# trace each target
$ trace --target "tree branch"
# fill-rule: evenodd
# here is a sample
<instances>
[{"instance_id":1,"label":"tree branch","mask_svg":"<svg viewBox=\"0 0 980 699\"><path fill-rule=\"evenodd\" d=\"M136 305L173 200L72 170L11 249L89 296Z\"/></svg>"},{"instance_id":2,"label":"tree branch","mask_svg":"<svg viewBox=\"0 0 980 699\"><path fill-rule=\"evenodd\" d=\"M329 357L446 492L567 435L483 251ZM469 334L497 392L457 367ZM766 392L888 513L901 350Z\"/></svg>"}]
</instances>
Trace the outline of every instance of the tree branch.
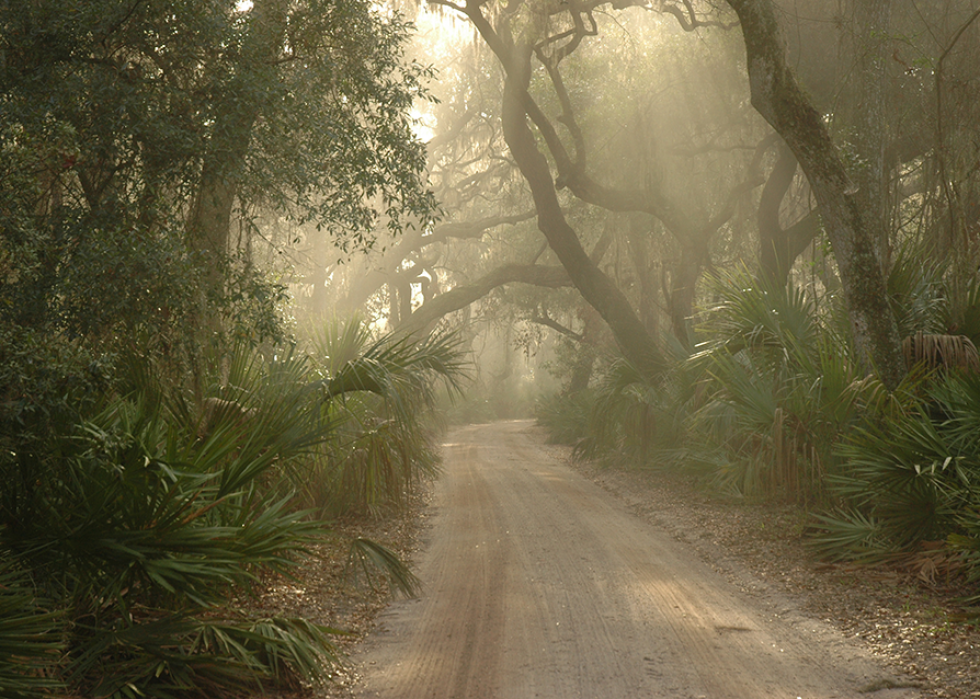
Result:
<instances>
[{"instance_id":1,"label":"tree branch","mask_svg":"<svg viewBox=\"0 0 980 699\"><path fill-rule=\"evenodd\" d=\"M421 241L426 244L434 242L440 242L448 238L463 239L479 238L490 229L504 225L514 225L534 218L536 211L532 210L513 215L488 217L476 221L447 223L436 226L431 235L422 237Z\"/></svg>"},{"instance_id":2,"label":"tree branch","mask_svg":"<svg viewBox=\"0 0 980 699\"><path fill-rule=\"evenodd\" d=\"M535 316L528 319L531 322L551 328L563 335L582 343L585 339L584 334L575 332L552 319L545 314L544 316Z\"/></svg>"},{"instance_id":3,"label":"tree branch","mask_svg":"<svg viewBox=\"0 0 980 699\"><path fill-rule=\"evenodd\" d=\"M725 23L715 20L701 20L697 18L692 3L688 0L682 0L687 12L687 16L680 7L664 2L661 3L660 11L674 15L684 31L691 32L695 31L698 27L711 26L719 27L727 31L738 26L739 22Z\"/></svg>"},{"instance_id":4,"label":"tree branch","mask_svg":"<svg viewBox=\"0 0 980 699\"><path fill-rule=\"evenodd\" d=\"M510 283L520 283L549 288L556 288L572 286L572 282L563 266L552 266L509 264L493 270L471 284L457 286L429 300L413 312L410 317L397 328L398 333L411 334L423 331L430 325L449 313L459 310L484 297L497 287Z\"/></svg>"}]
</instances>

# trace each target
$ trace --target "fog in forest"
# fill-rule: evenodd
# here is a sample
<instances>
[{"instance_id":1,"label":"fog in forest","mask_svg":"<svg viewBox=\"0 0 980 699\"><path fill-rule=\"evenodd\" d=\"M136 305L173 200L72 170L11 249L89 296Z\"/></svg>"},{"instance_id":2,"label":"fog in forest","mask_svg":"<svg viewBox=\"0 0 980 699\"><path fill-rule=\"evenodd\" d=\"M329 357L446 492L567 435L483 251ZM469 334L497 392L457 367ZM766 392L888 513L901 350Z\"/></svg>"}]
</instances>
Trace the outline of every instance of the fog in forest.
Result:
<instances>
[{"instance_id":1,"label":"fog in forest","mask_svg":"<svg viewBox=\"0 0 980 699\"><path fill-rule=\"evenodd\" d=\"M433 68L425 99L417 99L411 111L414 133L427 144L426 176L440 208L435 222L414 220L395 236L379 221L368 249L342 248L314 227L262 220L261 239L273 241L267 264L281 274L295 300L296 329L355 314L378 332L458 331L473 359L473 383L458 411L474 418L528 415L535 397L558 390L578 390L623 354L623 333L643 333L666 354L689 351L698 344L697 318L713 302L710 280L724 273L763 271L783 284L787 278L827 301L842 287L832 247L821 225L817 200L787 143L752 106L742 34L735 13L720 4L667 2L621 5L536 3L479 6L488 23L480 32L461 8L446 2L400 8L417 24L406 56ZM909 241L946 239L942 190L930 182L939 167L969 169L968 154L956 149L956 125L946 132L946 151L926 150L936 131L936 86L946 89L945 120L957 121L976 88L977 31L966 3L891 3L888 37L862 36L861 32L880 18L845 1L780 2L777 7L787 62L834 141L868 207L878 211L876 248L890 262ZM613 285L635 318L613 331L605 319L610 311L585 299L541 230L529 182L513 154L503 126L505 62L511 63L515 84L525 79L532 108L516 118L532 123L536 157L547 158L563 225L600 274ZM975 218L977 202L972 184L960 193L965 216Z\"/></svg>"},{"instance_id":2,"label":"fog in forest","mask_svg":"<svg viewBox=\"0 0 980 699\"><path fill-rule=\"evenodd\" d=\"M471 436L506 434L524 460L548 438L586 459L687 474L729 499L797 506L792 535L826 561L902 566L887 579L956 585L958 617L977 619L980 600L980 352L980 11L975 0L273 0L18 0L0 3L0 635L0 685L20 696L234 696L333 679L335 623L240 605L293 585L300 567L325 549L383 577L383 588L416 594L418 581L397 555L350 529L349 555L332 538L338 520L407 533L389 517L410 512L439 471L446 421L478 423L532 416L535 422L460 429ZM464 444L452 458L477 475L504 451L473 460ZM975 655L943 648L942 665Z\"/></svg>"},{"instance_id":3,"label":"fog in forest","mask_svg":"<svg viewBox=\"0 0 980 699\"><path fill-rule=\"evenodd\" d=\"M699 11L696 29L682 4L667 12L648 7L613 8L589 5L576 18L548 4L529 4L526 31L532 26L539 55L530 59L530 88L567 163L552 174L560 182L563 171L582 170L607 198L627 197L633 204L608 203L559 184L558 195L564 215L593 262L627 298L650 335L664 342L674 333L687 333L698 302L694 291L705 271L752 264L757 255L753 211L765 170L779 154L769 129L750 106L742 43L731 12L714 19ZM538 228L530 190L511 154L500 123L505 76L500 61L464 15L446 4L403 8L418 25L408 56L434 67L429 98L415 102L416 135L427 142L427 177L441 209L436 222L411 225L395 236L380 231L370 250L343 250L312 227L295 229L285 222L278 239L293 238L279 250L296 308L297 331L324 318L346 318L354 313L378 331L459 331L473 359L473 383L456 411L472 419L531 415L534 399L574 382L587 382L592 369L618 357L617 342L600 315L581 296ZM803 179L793 180L784 201L785 221L793 225L814 209ZM827 26L825 38L812 37L822 49L836 34ZM806 24L807 32L828 22L814 16Z\"/></svg>"}]
</instances>

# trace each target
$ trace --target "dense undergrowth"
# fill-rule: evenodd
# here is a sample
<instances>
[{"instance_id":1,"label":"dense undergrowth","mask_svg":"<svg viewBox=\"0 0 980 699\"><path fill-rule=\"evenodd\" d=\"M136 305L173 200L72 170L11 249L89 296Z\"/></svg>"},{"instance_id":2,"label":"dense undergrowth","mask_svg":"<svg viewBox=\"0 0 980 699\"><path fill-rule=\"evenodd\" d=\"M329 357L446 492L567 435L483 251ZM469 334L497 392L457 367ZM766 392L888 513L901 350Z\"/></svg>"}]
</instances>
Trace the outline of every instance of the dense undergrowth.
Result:
<instances>
[{"instance_id":1,"label":"dense undergrowth","mask_svg":"<svg viewBox=\"0 0 980 699\"><path fill-rule=\"evenodd\" d=\"M889 392L876 377L859 372L846 328L846 314L833 297L795 287L777 288L744 271L714 278L706 295L715 301L698 315L696 329L701 341L691 353L671 346L672 369L657 377L644 376L621 359L613 359L587 391L553 396L539 403L537 416L554 440L575 445L579 456L603 461L694 472L706 484L739 496L797 502L810 513L809 542L822 557L838 560L905 562L931 579L940 574L965 581L976 593L967 603L980 602L980 376L974 340L980 339L980 282L973 278L964 293L954 294L940 275L918 267L911 256L901 256L890 278L890 295L904 337L909 373L901 386Z\"/></svg>"},{"instance_id":2,"label":"dense undergrowth","mask_svg":"<svg viewBox=\"0 0 980 699\"><path fill-rule=\"evenodd\" d=\"M419 342L371 337L361 323L332 326L305 350L299 347L257 348L245 345L204 365L196 394L187 383L172 383L164 367L143 355L98 362L70 342L37 346L27 330L0 345L5 387L0 425L0 514L0 684L6 697L39 697L54 693L100 697L238 696L270 684L292 686L326 679L336 658L330 630L296 618L252 618L230 602L257 589L264 575L290 573L307 558L311 543L329 534L328 518L350 511L376 512L399 504L414 481L436 465L425 416L439 379L454 387L462 376L461 354L451 336ZM409 571L380 546L358 539L351 554L380 567L396 586L410 592L414 581Z\"/></svg>"}]
</instances>

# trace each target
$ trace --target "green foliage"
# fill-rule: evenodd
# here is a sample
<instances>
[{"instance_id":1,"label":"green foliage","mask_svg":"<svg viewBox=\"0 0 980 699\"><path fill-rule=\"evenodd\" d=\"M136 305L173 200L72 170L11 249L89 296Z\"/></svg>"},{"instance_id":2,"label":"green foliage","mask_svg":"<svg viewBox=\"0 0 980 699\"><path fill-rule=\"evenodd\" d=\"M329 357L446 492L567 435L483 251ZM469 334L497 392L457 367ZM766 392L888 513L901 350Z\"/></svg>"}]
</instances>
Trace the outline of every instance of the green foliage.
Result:
<instances>
[{"instance_id":1,"label":"green foliage","mask_svg":"<svg viewBox=\"0 0 980 699\"><path fill-rule=\"evenodd\" d=\"M894 556L899 552L917 551L928 542L945 540L953 549L963 551L968 574L978 580L977 559L971 553L977 546L976 513L980 507L980 453L975 436L980 425L980 377L973 373L965 375L951 374L922 384L921 394L905 410L893 412L884 419L871 420L851 433L838 451L849 467L833 479L833 491L843 507L840 512L822 517L814 535L814 545L829 556L874 559ZM844 541L859 522L864 534Z\"/></svg>"},{"instance_id":2,"label":"green foliage","mask_svg":"<svg viewBox=\"0 0 980 699\"><path fill-rule=\"evenodd\" d=\"M571 394L553 394L540 398L535 404L535 416L537 424L543 427L548 433L550 442L555 444L576 445L588 436L588 423L595 395L587 389Z\"/></svg>"},{"instance_id":3,"label":"green foliage","mask_svg":"<svg viewBox=\"0 0 980 699\"><path fill-rule=\"evenodd\" d=\"M222 147L250 148L241 196L244 202L263 201L323 225L367 235L379 214L398 220L406 213L425 217L434 204L418 177L424 166L424 147L413 135L409 111L431 71L403 57L409 26L396 14L386 14L366 2L307 0L289 5L287 35L273 39L274 61L256 61L250 43L262 28L255 23L274 14L266 2L255 2L255 12L243 12L234 0L132 3L112 0L95 5L74 0L48 0L25 7L7 6L2 15L7 126L45 146L38 154L47 166L42 170L64 188L66 203L74 193L96 214L111 206L118 214L135 213L140 221L166 225L159 218L186 202L200 173L201 163ZM250 127L241 133L230 116ZM243 134L248 143L228 143Z\"/></svg>"},{"instance_id":4,"label":"green foliage","mask_svg":"<svg viewBox=\"0 0 980 699\"><path fill-rule=\"evenodd\" d=\"M834 561L850 561L872 563L893 558L898 554L898 548L882 536L878 521L859 510L847 509L839 509L830 513L814 515L815 523L810 529L807 543L823 560Z\"/></svg>"},{"instance_id":5,"label":"green foliage","mask_svg":"<svg viewBox=\"0 0 980 699\"><path fill-rule=\"evenodd\" d=\"M656 459L672 459L686 441L690 412L697 399L698 370L686 364L686 352L679 342L670 346L672 361L671 370L653 380L622 359L613 362L606 370L595 388L583 439L576 446L577 453L588 458L625 459L632 464L649 465Z\"/></svg>"},{"instance_id":6,"label":"green foliage","mask_svg":"<svg viewBox=\"0 0 980 699\"><path fill-rule=\"evenodd\" d=\"M323 526L290 509L288 498L263 485L263 478L290 465L328 436L307 386L298 384L298 363L288 358L261 368L241 353L233 359L229 377L252 384L262 406L251 415L240 410L213 411L203 433L204 419L188 420L187 407L178 401L170 414L156 391L109 399L104 408L77 422L52 421L44 445L27 443L32 451L20 455L16 433L10 434L2 465L6 483L3 501L3 544L19 559L37 587L62 608L68 665L60 676L93 696L150 696L197 695L253 686L265 679L322 678L326 668L318 661L334 657L325 630L289 620L261 622L239 617L228 604L233 595L250 588L262 571L288 573Z\"/></svg>"},{"instance_id":7,"label":"green foliage","mask_svg":"<svg viewBox=\"0 0 980 699\"><path fill-rule=\"evenodd\" d=\"M980 275L975 274L963 281L954 278L948 286L949 290L948 295L950 299L946 321L948 329L968 337L974 345L980 347Z\"/></svg>"},{"instance_id":8,"label":"green foliage","mask_svg":"<svg viewBox=\"0 0 980 699\"><path fill-rule=\"evenodd\" d=\"M423 415L432 400L436 376L457 389L463 370L453 338L371 341L360 325L312 361L294 350L279 348L267 356L244 345L214 361L202 398L194 402L165 384L152 364L129 354L117 379L66 344L43 349L25 332L2 355L8 390L3 404L0 509L4 572L16 561L23 574L1 580L0 642L22 647L22 656L46 653L51 669L17 678L25 693L61 683L91 696L196 696L253 692L267 682L286 685L325 679L337 655L329 639L334 632L300 620L247 618L230 601L247 593L268 573L290 575L325 526L296 505L315 492L337 509L376 508L401 502L412 482L435 466L434 452L424 430ZM351 550L361 570L378 567L392 589L413 594L418 582L390 551L359 539ZM34 594L53 601L43 609Z\"/></svg>"},{"instance_id":9,"label":"green foliage","mask_svg":"<svg viewBox=\"0 0 980 699\"><path fill-rule=\"evenodd\" d=\"M26 5L0 5L0 277L0 563L0 646L37 663L22 668L0 656L0 686L19 696L35 696L47 686L95 697L239 695L273 683L323 680L335 656L327 630L297 620L245 618L230 603L269 574L290 574L324 526L297 505L291 484L307 483L317 456L360 458L359 465L413 474L435 463L420 427L436 374L455 386L460 367L452 341L386 342L362 348L362 355L328 375L313 375L309 359L283 349L285 289L257 266L249 245L266 210L285 220L314 223L347 244L370 248L376 226L427 222L436 208L422 177L425 149L412 132L411 102L424 94L429 69L403 59L409 24L364 0L281 2L257 0L249 10L234 0L151 2L44 0ZM382 548L361 548L406 588L412 579ZM217 210L202 233L187 222L209 205ZM404 496L405 476L385 488Z\"/></svg>"},{"instance_id":10,"label":"green foliage","mask_svg":"<svg viewBox=\"0 0 980 699\"><path fill-rule=\"evenodd\" d=\"M333 425L333 439L321 447L311 467L314 477L304 474L297 484L307 505L330 515L351 511L376 512L401 505L413 484L423 475L435 473L437 456L424 418L436 403L436 383L441 382L452 392L458 393L466 371L455 335L433 336L420 341L390 336L373 339L366 324L358 318L344 324L336 321L325 326L312 342L311 358L318 375L324 415Z\"/></svg>"},{"instance_id":11,"label":"green foliage","mask_svg":"<svg viewBox=\"0 0 980 699\"><path fill-rule=\"evenodd\" d=\"M929 258L911 242L899 249L886 281L891 306L896 316L900 336L904 338L920 333L939 334L947 332L949 301L944 289L942 266L928 262Z\"/></svg>"},{"instance_id":12,"label":"green foliage","mask_svg":"<svg viewBox=\"0 0 980 699\"><path fill-rule=\"evenodd\" d=\"M706 338L693 356L670 371L662 383L649 384L626 364L614 363L588 400L589 409L571 410L567 399L542 417L554 434L566 427L582 453L591 458L618 458L634 464L656 460L706 474L716 487L747 495L796 499L825 507L809 529L810 543L823 558L867 562L904 559L915 564L916 556L943 547L943 560L975 583L980 580L980 452L976 436L980 428L980 374L944 355L942 370L914 368L898 388L888 392L876 377L859 375L836 317L822 313L812 298L798 288L776 289L742 271L715 278L709 291L716 302L702 313L699 333ZM943 283L906 260L892 277L892 301L907 332L939 331L946 303ZM936 350L949 354L956 343L945 343Z\"/></svg>"},{"instance_id":13,"label":"green foliage","mask_svg":"<svg viewBox=\"0 0 980 699\"><path fill-rule=\"evenodd\" d=\"M362 575L373 587L376 574L379 570L383 575L390 589L411 597L416 595L421 589L421 581L389 550L373 541L363 538L357 538L352 542L349 553L348 566L348 572L355 575Z\"/></svg>"},{"instance_id":14,"label":"green foliage","mask_svg":"<svg viewBox=\"0 0 980 699\"><path fill-rule=\"evenodd\" d=\"M259 235L260 214L271 211L277 219L314 224L346 245L369 248L380 225L396 230L429 220L436 206L424 182L425 146L413 135L412 101L424 97L429 69L405 59L404 46L412 26L364 0L281 2L258 0L247 10L234 0L193 2L44 0L24 6L0 5L0 84L0 308L0 322L64 335L110 354L134 350L173 361L173 375L190 375L204 339L220 326L234 338L281 340L283 288L256 269L249 242ZM198 231L197 210L210 206L217 209Z\"/></svg>"},{"instance_id":15,"label":"green foliage","mask_svg":"<svg viewBox=\"0 0 980 699\"><path fill-rule=\"evenodd\" d=\"M704 312L700 332L711 338L690 361L702 365L711 377L710 397L695 416L696 431L709 435L728 453L728 464L715 475L723 485L745 494L787 496L803 499L820 497L825 476L838 468L832 447L856 420L860 410L873 393L875 384L862 381L849 357L848 344L833 331L833 323L824 323L811 298L799 288L777 288L742 271L715 279L711 289L718 302Z\"/></svg>"},{"instance_id":16,"label":"green foliage","mask_svg":"<svg viewBox=\"0 0 980 699\"><path fill-rule=\"evenodd\" d=\"M49 691L63 689L63 684L53 672L60 658L63 648L60 631L62 618L59 612L45 609L46 603L38 599L34 587L25 571L17 569L12 559L6 554L0 557L0 684L6 697L13 699L33 699L50 695Z\"/></svg>"}]
</instances>

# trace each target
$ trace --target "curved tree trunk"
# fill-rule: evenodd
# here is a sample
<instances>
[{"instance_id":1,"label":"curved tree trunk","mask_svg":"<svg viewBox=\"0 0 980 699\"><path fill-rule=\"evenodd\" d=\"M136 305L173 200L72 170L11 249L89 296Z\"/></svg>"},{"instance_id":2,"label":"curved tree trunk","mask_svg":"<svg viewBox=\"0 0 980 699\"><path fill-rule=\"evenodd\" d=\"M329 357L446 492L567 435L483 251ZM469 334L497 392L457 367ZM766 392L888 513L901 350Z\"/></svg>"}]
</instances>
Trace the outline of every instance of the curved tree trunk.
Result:
<instances>
[{"instance_id":1,"label":"curved tree trunk","mask_svg":"<svg viewBox=\"0 0 980 699\"><path fill-rule=\"evenodd\" d=\"M777 160L763 189L758 206L758 226L760 242L760 266L762 275L779 287L786 284L793 260L789 260L788 240L786 233L781 227L779 217L781 204L794 178L797 168L797 161L791 150L782 143L777 148Z\"/></svg>"},{"instance_id":2,"label":"curved tree trunk","mask_svg":"<svg viewBox=\"0 0 980 699\"><path fill-rule=\"evenodd\" d=\"M583 248L574 230L567 222L561 209L547 159L539 150L527 122L524 106L527 72L520 78L509 73L505 84L502 115L504 136L513 156L530 187L538 215L538 226L566 270L573 283L589 304L595 308L609 326L623 354L641 371L653 375L662 371L663 362L653 337L649 334L624 295L590 258Z\"/></svg>"},{"instance_id":3,"label":"curved tree trunk","mask_svg":"<svg viewBox=\"0 0 980 699\"><path fill-rule=\"evenodd\" d=\"M885 283L875 249L874 226L857 195L857 188L852 182L821 118L799 86L786 63L786 53L771 0L726 0L740 18L746 48L748 71L753 106L775 129L793 152L807 177L821 210L821 215L835 254L850 316L852 332L859 360L866 371L876 370L888 388L896 387L905 374L900 341L894 316L888 303Z\"/></svg>"},{"instance_id":4,"label":"curved tree trunk","mask_svg":"<svg viewBox=\"0 0 980 699\"><path fill-rule=\"evenodd\" d=\"M680 259L669 275L670 287L669 295L667 299L672 333L689 351L693 346L691 322L694 311L697 284L705 264L709 258L708 249L713 230L705 229L685 240L680 241L681 249Z\"/></svg>"}]
</instances>

